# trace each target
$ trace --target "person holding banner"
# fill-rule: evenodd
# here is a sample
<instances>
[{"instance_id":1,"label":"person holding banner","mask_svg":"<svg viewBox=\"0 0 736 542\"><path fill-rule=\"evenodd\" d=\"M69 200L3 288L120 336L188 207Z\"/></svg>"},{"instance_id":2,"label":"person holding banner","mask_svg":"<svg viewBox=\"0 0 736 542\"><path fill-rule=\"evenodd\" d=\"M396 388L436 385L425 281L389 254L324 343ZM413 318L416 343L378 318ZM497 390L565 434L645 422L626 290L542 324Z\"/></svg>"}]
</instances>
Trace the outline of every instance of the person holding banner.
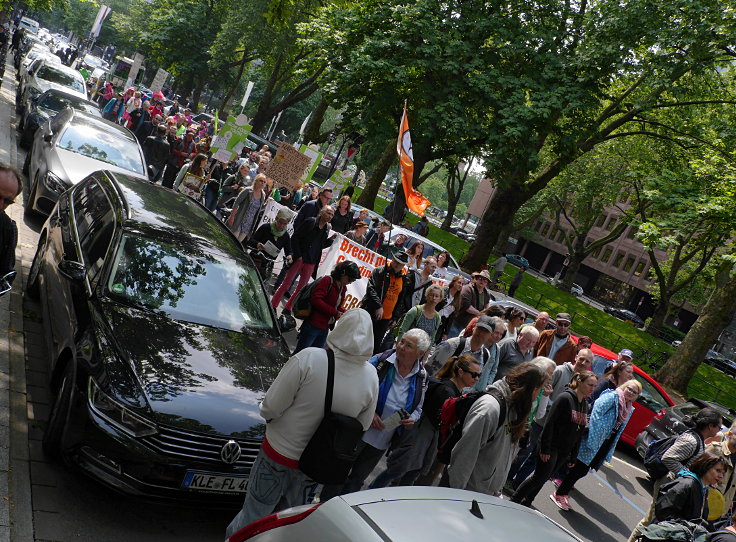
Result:
<instances>
[{"instance_id":1,"label":"person holding banner","mask_svg":"<svg viewBox=\"0 0 736 542\"><path fill-rule=\"evenodd\" d=\"M308 347L324 348L330 324L341 317L344 312L342 306L347 288L349 284L361 278L360 272L356 262L346 260L335 265L329 276L324 276L320 278L311 293L310 300L312 307L310 315L303 323L299 330L296 348L293 355Z\"/></svg>"},{"instance_id":2,"label":"person holding banner","mask_svg":"<svg viewBox=\"0 0 736 542\"><path fill-rule=\"evenodd\" d=\"M348 231L345 235L346 238L360 245L365 246L367 242L367 238L368 224L362 221L358 221L352 230Z\"/></svg>"},{"instance_id":3,"label":"person holding banner","mask_svg":"<svg viewBox=\"0 0 736 542\"><path fill-rule=\"evenodd\" d=\"M322 250L331 245L333 240L328 238L331 228L329 223L334 214L334 208L328 204L321 208L318 216L305 220L296 230L292 239L293 262L283 281L273 295L271 302L273 308L277 309L287 289L299 276L299 282L293 294L289 299L282 313L287 328L296 326L291 311L293 302L298 296L299 291L306 285L311 277L315 267L320 262ZM266 176L258 175L255 180L261 178Z\"/></svg>"},{"instance_id":4,"label":"person holding banner","mask_svg":"<svg viewBox=\"0 0 736 542\"><path fill-rule=\"evenodd\" d=\"M267 195L264 191L264 187L266 182L266 175L260 174L255 178L252 186L242 190L236 199L231 213L226 224L241 242L245 239L249 237L256 223L256 219L265 205L267 199Z\"/></svg>"}]
</instances>

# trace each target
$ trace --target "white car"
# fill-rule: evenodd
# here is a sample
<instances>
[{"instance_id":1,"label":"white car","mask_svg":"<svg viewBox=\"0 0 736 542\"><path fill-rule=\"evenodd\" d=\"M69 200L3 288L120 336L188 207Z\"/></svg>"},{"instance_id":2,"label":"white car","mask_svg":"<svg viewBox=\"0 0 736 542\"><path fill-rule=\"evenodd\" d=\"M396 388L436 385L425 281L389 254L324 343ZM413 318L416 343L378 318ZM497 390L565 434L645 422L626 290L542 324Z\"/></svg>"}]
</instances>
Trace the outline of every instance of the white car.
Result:
<instances>
[{"instance_id":1,"label":"white car","mask_svg":"<svg viewBox=\"0 0 736 542\"><path fill-rule=\"evenodd\" d=\"M25 76L21 81L21 92L20 99L16 104L17 110L22 113L28 105L30 101L35 99L44 92L51 89L61 90L87 100L87 91L84 79L78 71L63 65L56 61L43 59L39 62L34 62Z\"/></svg>"},{"instance_id":2,"label":"white car","mask_svg":"<svg viewBox=\"0 0 736 542\"><path fill-rule=\"evenodd\" d=\"M570 293L575 296L578 297L584 295L584 289L579 285L575 283L574 282L570 289Z\"/></svg>"},{"instance_id":3,"label":"white car","mask_svg":"<svg viewBox=\"0 0 736 542\"><path fill-rule=\"evenodd\" d=\"M393 487L363 491L337 497L323 503L292 508L265 517L245 527L230 537L227 542L387 542L419 542L460 540L489 542L508 541L581 542L580 539L538 511L504 500L484 494L451 488L414 486L410 487Z\"/></svg>"}]
</instances>

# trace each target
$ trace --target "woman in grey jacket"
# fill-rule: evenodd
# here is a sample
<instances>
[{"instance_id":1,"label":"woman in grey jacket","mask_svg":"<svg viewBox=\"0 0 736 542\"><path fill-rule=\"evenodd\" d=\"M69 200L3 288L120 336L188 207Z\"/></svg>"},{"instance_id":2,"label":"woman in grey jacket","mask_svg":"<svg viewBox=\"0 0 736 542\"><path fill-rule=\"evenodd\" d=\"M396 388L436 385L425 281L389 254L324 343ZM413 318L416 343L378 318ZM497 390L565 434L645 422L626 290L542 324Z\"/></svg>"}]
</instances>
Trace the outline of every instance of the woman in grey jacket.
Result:
<instances>
[{"instance_id":1,"label":"woman in grey jacket","mask_svg":"<svg viewBox=\"0 0 736 542\"><path fill-rule=\"evenodd\" d=\"M492 384L503 394L506 401L506 414L504 422L499 426L501 407L497 399L490 394L486 394L477 399L470 409L464 422L462 435L452 451L450 464L447 469L449 487L471 490L493 495L499 495L506 479L516 444L527 430L527 422L533 401L543 386L546 378L545 372L533 364L526 362L517 366L503 379Z\"/></svg>"},{"instance_id":2,"label":"woman in grey jacket","mask_svg":"<svg viewBox=\"0 0 736 542\"><path fill-rule=\"evenodd\" d=\"M264 186L266 179L266 175L260 174L255 178L252 186L242 190L235 201L232 212L227 222L228 226L231 230L241 242L249 238L255 227L259 215L265 204L268 197L264 190Z\"/></svg>"}]
</instances>

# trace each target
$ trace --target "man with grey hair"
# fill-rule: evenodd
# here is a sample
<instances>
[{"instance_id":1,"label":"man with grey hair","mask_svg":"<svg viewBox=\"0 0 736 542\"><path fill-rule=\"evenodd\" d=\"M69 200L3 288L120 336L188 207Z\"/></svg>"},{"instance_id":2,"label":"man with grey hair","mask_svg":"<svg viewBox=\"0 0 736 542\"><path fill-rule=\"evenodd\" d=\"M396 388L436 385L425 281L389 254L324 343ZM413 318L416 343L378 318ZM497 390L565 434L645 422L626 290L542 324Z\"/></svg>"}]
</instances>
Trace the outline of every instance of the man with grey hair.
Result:
<instances>
[{"instance_id":1,"label":"man with grey hair","mask_svg":"<svg viewBox=\"0 0 736 542\"><path fill-rule=\"evenodd\" d=\"M6 213L7 207L15 202L16 197L22 192L21 175L15 168L7 164L0 162L0 277L14 270L15 264L15 253L17 242L18 233L16 224Z\"/></svg>"},{"instance_id":2,"label":"man with grey hair","mask_svg":"<svg viewBox=\"0 0 736 542\"><path fill-rule=\"evenodd\" d=\"M481 376L475 388L478 392L484 390L494 379L498 365L498 348L496 344L502 339L506 332L505 324L501 318L482 315L478 319L476 325L470 338L460 337L451 338L438 345L428 360L427 365L433 373L439 370L450 357L457 356L467 353L473 356L482 368Z\"/></svg>"},{"instance_id":3,"label":"man with grey hair","mask_svg":"<svg viewBox=\"0 0 736 542\"><path fill-rule=\"evenodd\" d=\"M411 430L420 417L426 389L427 376L421 362L422 358L431 345L431 340L425 331L415 328L405 332L394 348L372 357L367 361L376 368L379 384L377 405L371 426L364 434L358 449L359 453L346 483L342 486L326 485L319 496L322 503L333 496L359 491L367 477L374 469L389 447L396 432Z\"/></svg>"},{"instance_id":4,"label":"man with grey hair","mask_svg":"<svg viewBox=\"0 0 736 542\"><path fill-rule=\"evenodd\" d=\"M533 348L539 338L539 332L534 326L528 326L521 329L516 337L509 337L505 338L498 343L499 355L499 365L496 373L495 380L499 380L508 374L512 368L523 362L530 361L533 357Z\"/></svg>"}]
</instances>

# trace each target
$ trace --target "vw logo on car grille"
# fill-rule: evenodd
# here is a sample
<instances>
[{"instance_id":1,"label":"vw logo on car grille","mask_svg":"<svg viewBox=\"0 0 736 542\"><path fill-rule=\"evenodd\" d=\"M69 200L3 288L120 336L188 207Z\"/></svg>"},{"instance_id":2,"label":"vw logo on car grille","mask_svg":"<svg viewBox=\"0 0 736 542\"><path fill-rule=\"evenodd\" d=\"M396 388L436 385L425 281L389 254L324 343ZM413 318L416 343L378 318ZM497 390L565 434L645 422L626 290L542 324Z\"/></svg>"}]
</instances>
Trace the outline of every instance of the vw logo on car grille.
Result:
<instances>
[{"instance_id":1,"label":"vw logo on car grille","mask_svg":"<svg viewBox=\"0 0 736 542\"><path fill-rule=\"evenodd\" d=\"M227 464L233 464L237 462L241 455L241 450L240 446L235 440L230 440L224 444L220 453L220 456L223 462Z\"/></svg>"}]
</instances>

